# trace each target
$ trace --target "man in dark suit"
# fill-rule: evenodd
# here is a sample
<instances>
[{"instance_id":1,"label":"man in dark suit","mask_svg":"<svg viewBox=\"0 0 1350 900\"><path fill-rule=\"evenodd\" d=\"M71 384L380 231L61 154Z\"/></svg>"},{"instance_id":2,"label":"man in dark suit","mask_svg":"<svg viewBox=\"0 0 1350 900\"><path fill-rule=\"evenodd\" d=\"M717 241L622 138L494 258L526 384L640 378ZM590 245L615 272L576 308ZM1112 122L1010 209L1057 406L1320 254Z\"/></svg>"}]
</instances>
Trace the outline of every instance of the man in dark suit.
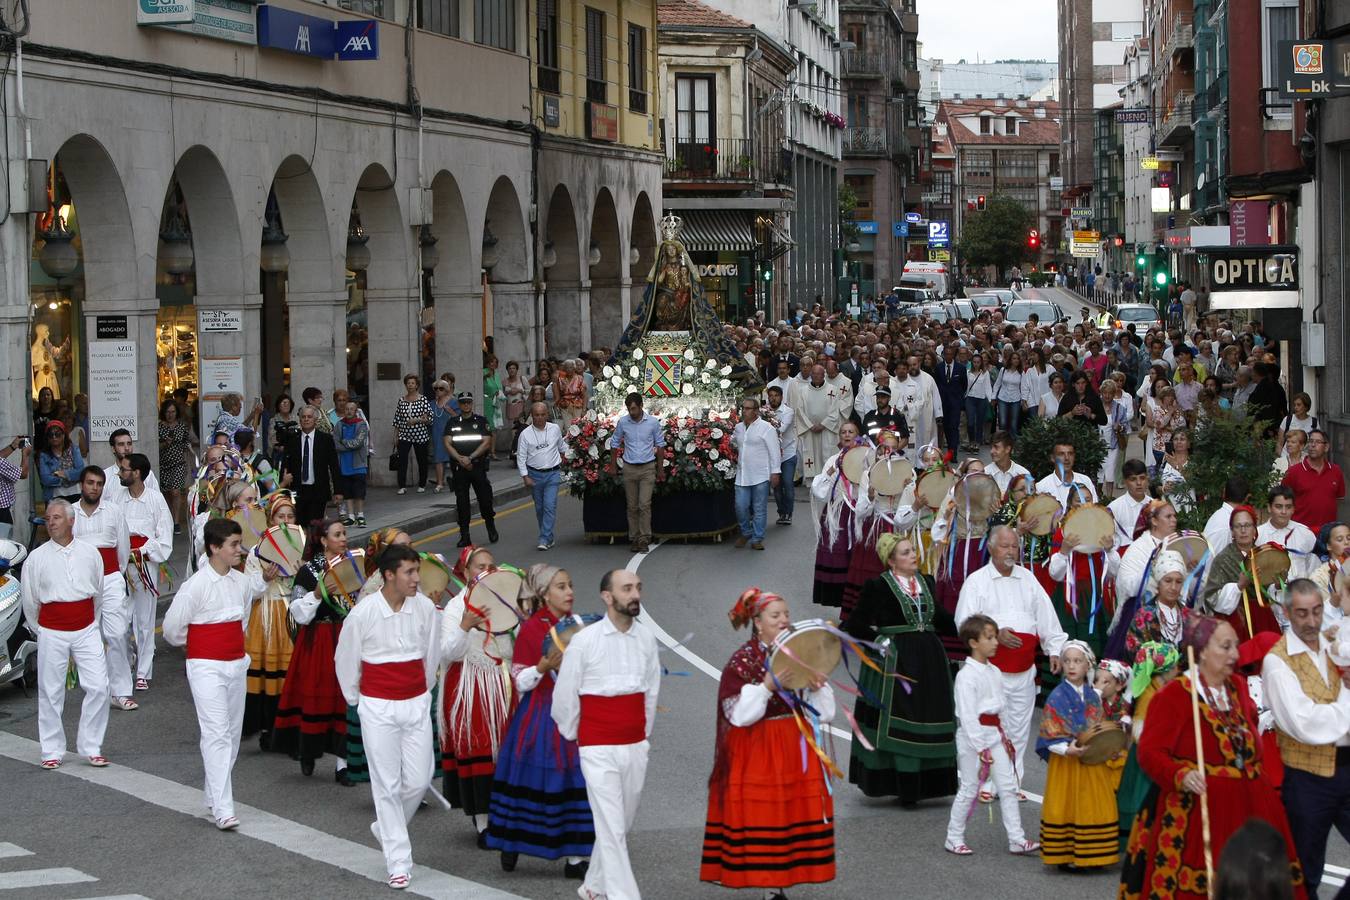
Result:
<instances>
[{"instance_id":1,"label":"man in dark suit","mask_svg":"<svg viewBox=\"0 0 1350 900\"><path fill-rule=\"evenodd\" d=\"M954 459L960 447L960 427L961 414L967 387L967 376L965 366L955 361L955 345L949 342L943 350L943 357L932 377L936 382L942 406L941 415L947 448Z\"/></svg>"},{"instance_id":2,"label":"man in dark suit","mask_svg":"<svg viewBox=\"0 0 1350 900\"><path fill-rule=\"evenodd\" d=\"M333 493L333 486L340 483L340 470L335 445L331 435L316 430L320 413L312 406L302 406L298 413L299 433L292 436L285 442L281 485L290 489L295 494L297 523L307 528L315 521L322 520L330 499L342 502L342 495Z\"/></svg>"},{"instance_id":3,"label":"man in dark suit","mask_svg":"<svg viewBox=\"0 0 1350 900\"><path fill-rule=\"evenodd\" d=\"M1263 437L1270 438L1274 436L1277 425L1289 413L1286 393L1278 381L1279 372L1278 368L1264 361L1257 361L1252 368L1257 380L1256 386L1247 402L1247 414L1263 424Z\"/></svg>"}]
</instances>

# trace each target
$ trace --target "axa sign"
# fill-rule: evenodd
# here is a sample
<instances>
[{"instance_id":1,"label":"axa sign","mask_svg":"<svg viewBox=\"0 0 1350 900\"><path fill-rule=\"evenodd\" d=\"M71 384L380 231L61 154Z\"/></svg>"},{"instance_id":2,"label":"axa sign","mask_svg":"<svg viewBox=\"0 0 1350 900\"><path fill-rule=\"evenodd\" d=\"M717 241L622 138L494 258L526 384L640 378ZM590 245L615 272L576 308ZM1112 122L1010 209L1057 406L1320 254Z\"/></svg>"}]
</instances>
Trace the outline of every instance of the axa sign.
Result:
<instances>
[{"instance_id":1,"label":"axa sign","mask_svg":"<svg viewBox=\"0 0 1350 900\"><path fill-rule=\"evenodd\" d=\"M336 21L298 13L271 5L258 7L257 21L259 46L322 59L357 60L374 60L379 58L379 39L378 22L366 19Z\"/></svg>"},{"instance_id":2,"label":"axa sign","mask_svg":"<svg viewBox=\"0 0 1350 900\"><path fill-rule=\"evenodd\" d=\"M336 22L336 55L339 60L375 60L379 58L379 39L378 22L371 20L345 20Z\"/></svg>"}]
</instances>

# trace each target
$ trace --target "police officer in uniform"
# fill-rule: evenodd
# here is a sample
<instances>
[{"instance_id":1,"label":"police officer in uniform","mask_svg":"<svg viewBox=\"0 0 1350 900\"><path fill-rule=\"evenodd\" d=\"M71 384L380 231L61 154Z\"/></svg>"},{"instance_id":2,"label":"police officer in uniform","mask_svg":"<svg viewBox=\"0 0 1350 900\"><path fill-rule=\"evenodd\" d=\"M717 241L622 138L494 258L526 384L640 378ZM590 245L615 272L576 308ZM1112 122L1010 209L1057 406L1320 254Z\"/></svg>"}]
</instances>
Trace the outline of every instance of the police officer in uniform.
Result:
<instances>
[{"instance_id":1,"label":"police officer in uniform","mask_svg":"<svg viewBox=\"0 0 1350 900\"><path fill-rule=\"evenodd\" d=\"M471 512L469 492L472 485L491 542L495 543L500 539L495 524L492 489L488 476L489 458L492 448L493 437L488 421L473 412L474 394L466 391L458 394L457 399L460 409L460 416L448 419L442 440L449 453L460 535L459 548L471 544L470 531Z\"/></svg>"},{"instance_id":2,"label":"police officer in uniform","mask_svg":"<svg viewBox=\"0 0 1350 900\"><path fill-rule=\"evenodd\" d=\"M867 414L863 420L863 434L875 444L881 431L887 429L894 430L902 439L901 450L908 446L909 430L904 414L891 405L891 391L887 386L878 385L876 389L877 409Z\"/></svg>"}]
</instances>

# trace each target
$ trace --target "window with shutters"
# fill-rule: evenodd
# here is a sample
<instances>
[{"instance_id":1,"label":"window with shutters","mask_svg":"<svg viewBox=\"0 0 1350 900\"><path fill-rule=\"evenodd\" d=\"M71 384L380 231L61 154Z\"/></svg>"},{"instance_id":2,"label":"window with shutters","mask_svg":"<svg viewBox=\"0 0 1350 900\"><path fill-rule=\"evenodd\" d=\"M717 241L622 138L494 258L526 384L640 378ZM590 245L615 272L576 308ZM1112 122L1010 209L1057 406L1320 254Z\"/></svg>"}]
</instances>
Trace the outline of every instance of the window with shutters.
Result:
<instances>
[{"instance_id":1,"label":"window with shutters","mask_svg":"<svg viewBox=\"0 0 1350 900\"><path fill-rule=\"evenodd\" d=\"M538 86L541 91L556 94L560 93L559 45L558 0L538 0L536 44L538 67Z\"/></svg>"},{"instance_id":2,"label":"window with shutters","mask_svg":"<svg viewBox=\"0 0 1350 900\"><path fill-rule=\"evenodd\" d=\"M646 60L646 29L631 22L628 26L628 69L629 109L634 112L643 113L647 111Z\"/></svg>"},{"instance_id":3,"label":"window with shutters","mask_svg":"<svg viewBox=\"0 0 1350 900\"><path fill-rule=\"evenodd\" d=\"M716 160L715 105L715 84L712 76L681 76L676 76L675 125L676 157L684 162L683 167L694 173L714 171Z\"/></svg>"},{"instance_id":4,"label":"window with shutters","mask_svg":"<svg viewBox=\"0 0 1350 900\"><path fill-rule=\"evenodd\" d=\"M515 0L474 0L474 39L476 43L514 52L516 45L516 23Z\"/></svg>"},{"instance_id":5,"label":"window with shutters","mask_svg":"<svg viewBox=\"0 0 1350 900\"><path fill-rule=\"evenodd\" d=\"M592 102L608 103L605 54L606 32L605 13L587 6L585 19L586 25L586 57L587 99Z\"/></svg>"},{"instance_id":6,"label":"window with shutters","mask_svg":"<svg viewBox=\"0 0 1350 900\"><path fill-rule=\"evenodd\" d=\"M452 37L459 37L459 0L418 0L418 25L420 29Z\"/></svg>"}]
</instances>

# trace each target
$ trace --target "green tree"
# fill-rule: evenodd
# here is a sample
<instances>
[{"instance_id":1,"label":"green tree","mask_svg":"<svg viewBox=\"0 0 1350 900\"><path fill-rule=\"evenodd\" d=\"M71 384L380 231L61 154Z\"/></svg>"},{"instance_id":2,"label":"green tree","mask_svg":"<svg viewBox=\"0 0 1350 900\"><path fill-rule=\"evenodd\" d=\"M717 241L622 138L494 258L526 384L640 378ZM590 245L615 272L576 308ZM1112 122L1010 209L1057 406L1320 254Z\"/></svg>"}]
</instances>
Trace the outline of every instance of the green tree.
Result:
<instances>
[{"instance_id":1,"label":"green tree","mask_svg":"<svg viewBox=\"0 0 1350 900\"><path fill-rule=\"evenodd\" d=\"M967 213L962 226L959 245L964 263L977 266L994 266L1000 273L1021 261L1026 257L1026 239L1029 228L1035 227L1033 215L1020 202L1008 196L997 194L987 199L985 210Z\"/></svg>"},{"instance_id":2,"label":"green tree","mask_svg":"<svg viewBox=\"0 0 1350 900\"><path fill-rule=\"evenodd\" d=\"M1194 493L1196 503L1188 508L1178 509L1178 528L1202 531L1207 519L1221 506L1223 487L1231 476L1243 476L1251 488L1251 503L1260 510L1268 503L1268 492L1278 479L1273 469L1275 455L1274 441L1261 438L1264 424L1243 415L1220 410L1205 418L1193 432L1190 457L1185 470L1186 484Z\"/></svg>"},{"instance_id":3,"label":"green tree","mask_svg":"<svg viewBox=\"0 0 1350 900\"><path fill-rule=\"evenodd\" d=\"M841 242L845 247L851 240L856 240L859 234L859 227L854 220L854 215L859 199L853 186L846 181L842 181L838 189L838 204L841 232Z\"/></svg>"},{"instance_id":4,"label":"green tree","mask_svg":"<svg viewBox=\"0 0 1350 900\"><path fill-rule=\"evenodd\" d=\"M1015 450L1015 458L1029 469L1035 479L1040 480L1055 470L1051 460L1053 448L1058 443L1071 443L1075 450L1075 471L1095 480L1107 453L1107 449L1097 427L1067 416L1034 417L1020 428Z\"/></svg>"}]
</instances>

